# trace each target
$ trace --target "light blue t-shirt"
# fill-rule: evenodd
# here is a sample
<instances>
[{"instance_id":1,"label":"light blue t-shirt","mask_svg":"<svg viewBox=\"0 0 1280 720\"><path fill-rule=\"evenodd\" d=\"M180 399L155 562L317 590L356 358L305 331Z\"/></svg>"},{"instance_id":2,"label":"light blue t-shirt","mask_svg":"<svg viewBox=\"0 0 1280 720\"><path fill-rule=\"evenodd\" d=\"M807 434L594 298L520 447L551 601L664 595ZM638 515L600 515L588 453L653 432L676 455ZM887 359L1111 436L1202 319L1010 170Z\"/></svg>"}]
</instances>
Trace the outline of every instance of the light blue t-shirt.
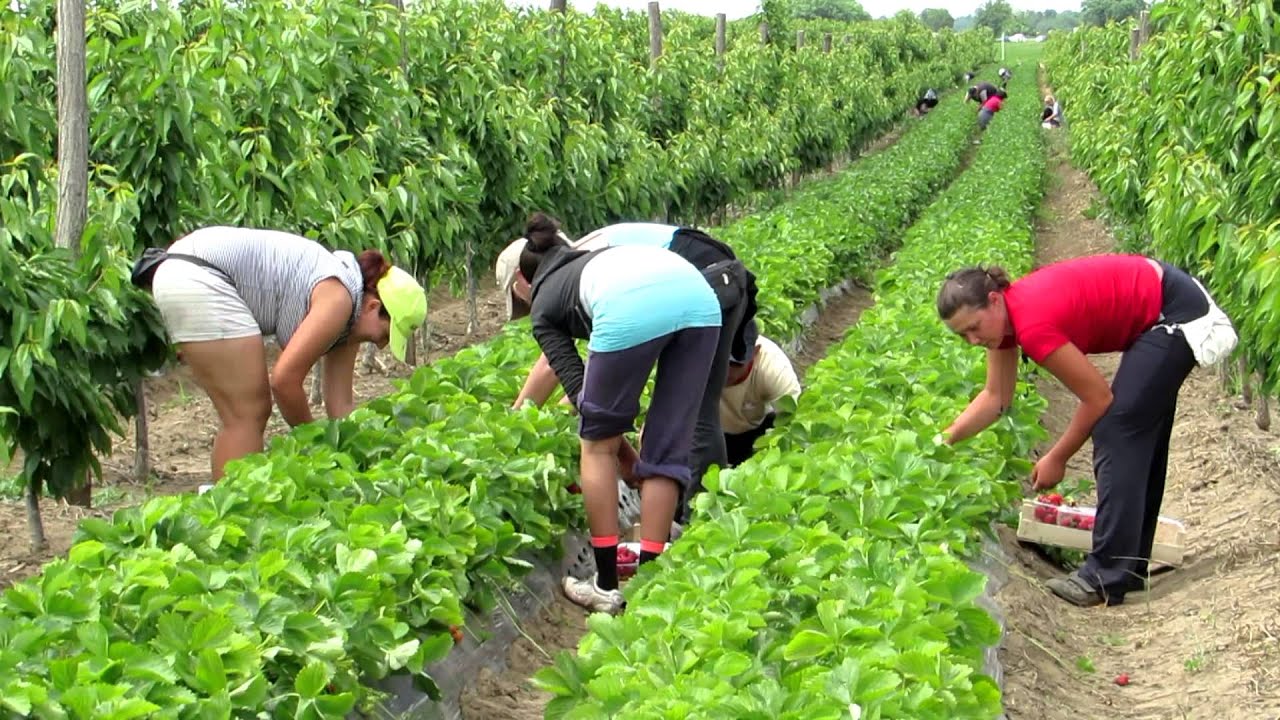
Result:
<instances>
[{"instance_id":1,"label":"light blue t-shirt","mask_svg":"<svg viewBox=\"0 0 1280 720\"><path fill-rule=\"evenodd\" d=\"M669 249L675 233L679 228L672 225L634 222L610 225L596 230L582 238L574 245L575 249L592 251L610 247L633 246L648 246Z\"/></svg>"},{"instance_id":2,"label":"light blue t-shirt","mask_svg":"<svg viewBox=\"0 0 1280 720\"><path fill-rule=\"evenodd\" d=\"M722 323L722 314L717 297L701 273L687 260L663 248L641 245L615 247L599 254L585 264L580 275L579 299L592 320L592 330L587 349L596 352L612 352L627 349L680 330L698 327L719 327Z\"/></svg>"}]
</instances>

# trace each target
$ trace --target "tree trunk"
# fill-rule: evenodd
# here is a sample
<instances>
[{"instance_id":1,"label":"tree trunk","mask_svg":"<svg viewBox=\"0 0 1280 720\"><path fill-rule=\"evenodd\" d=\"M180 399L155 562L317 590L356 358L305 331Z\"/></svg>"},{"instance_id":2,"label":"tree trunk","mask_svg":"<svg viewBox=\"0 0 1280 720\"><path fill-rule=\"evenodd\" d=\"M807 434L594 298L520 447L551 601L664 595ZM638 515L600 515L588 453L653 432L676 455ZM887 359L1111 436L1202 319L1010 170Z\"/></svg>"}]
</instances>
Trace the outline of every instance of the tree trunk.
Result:
<instances>
[{"instance_id":1,"label":"tree trunk","mask_svg":"<svg viewBox=\"0 0 1280 720\"><path fill-rule=\"evenodd\" d=\"M33 552L42 552L46 547L46 540L39 505L39 499L42 492L42 482L33 479L27 484L26 503L28 526L30 532L31 548Z\"/></svg>"},{"instance_id":2,"label":"tree trunk","mask_svg":"<svg viewBox=\"0 0 1280 720\"><path fill-rule=\"evenodd\" d=\"M135 404L135 453L133 475L136 481L142 482L148 477L151 471L149 447L149 421L144 382L140 379L134 384Z\"/></svg>"},{"instance_id":3,"label":"tree trunk","mask_svg":"<svg viewBox=\"0 0 1280 720\"><path fill-rule=\"evenodd\" d=\"M362 360L362 368L365 374L370 374L375 372L386 373L387 369L379 360L377 353L377 345L367 342ZM413 339L411 336L406 346L406 362L410 362L413 349Z\"/></svg>"},{"instance_id":4,"label":"tree trunk","mask_svg":"<svg viewBox=\"0 0 1280 720\"><path fill-rule=\"evenodd\" d=\"M1264 431L1269 431L1271 421L1269 409L1269 399L1267 394L1260 389L1258 396L1257 413L1255 418L1255 422L1258 428ZM1259 388L1263 387L1260 382Z\"/></svg>"},{"instance_id":5,"label":"tree trunk","mask_svg":"<svg viewBox=\"0 0 1280 720\"><path fill-rule=\"evenodd\" d=\"M311 405L319 405L323 403L323 389L324 359L322 356L316 363L312 370L312 380L309 401Z\"/></svg>"},{"instance_id":6,"label":"tree trunk","mask_svg":"<svg viewBox=\"0 0 1280 720\"><path fill-rule=\"evenodd\" d=\"M58 0L56 12L58 134L58 198L55 231L55 240L58 247L66 248L78 258L87 214L87 181L88 121L86 85L85 0Z\"/></svg>"},{"instance_id":7,"label":"tree trunk","mask_svg":"<svg viewBox=\"0 0 1280 720\"><path fill-rule=\"evenodd\" d=\"M1253 406L1253 398L1251 377L1247 367L1246 359L1242 354L1238 360L1238 372L1241 383L1241 393L1239 402L1236 406L1241 409L1246 409Z\"/></svg>"},{"instance_id":8,"label":"tree trunk","mask_svg":"<svg viewBox=\"0 0 1280 720\"><path fill-rule=\"evenodd\" d=\"M474 269L475 254L473 241L468 237L465 247L465 277L467 294L468 322L465 334L470 337L478 327L478 293Z\"/></svg>"}]
</instances>

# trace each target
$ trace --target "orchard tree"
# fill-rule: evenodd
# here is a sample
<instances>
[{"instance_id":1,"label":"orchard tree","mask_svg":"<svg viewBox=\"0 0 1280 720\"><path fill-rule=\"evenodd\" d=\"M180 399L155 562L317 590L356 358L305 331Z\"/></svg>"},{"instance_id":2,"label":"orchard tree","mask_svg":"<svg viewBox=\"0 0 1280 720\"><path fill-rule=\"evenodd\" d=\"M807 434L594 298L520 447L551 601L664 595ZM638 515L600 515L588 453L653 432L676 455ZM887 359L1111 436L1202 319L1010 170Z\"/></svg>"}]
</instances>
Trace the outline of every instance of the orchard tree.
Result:
<instances>
[{"instance_id":1,"label":"orchard tree","mask_svg":"<svg viewBox=\"0 0 1280 720\"><path fill-rule=\"evenodd\" d=\"M1004 34L1012 24L1014 17L1013 9L1007 0L989 0L977 9L975 16L975 25L990 28L998 37Z\"/></svg>"},{"instance_id":2,"label":"orchard tree","mask_svg":"<svg viewBox=\"0 0 1280 720\"><path fill-rule=\"evenodd\" d=\"M792 4L794 16L800 19L823 19L850 22L871 20L871 17L857 0L793 0Z\"/></svg>"},{"instance_id":3,"label":"orchard tree","mask_svg":"<svg viewBox=\"0 0 1280 720\"><path fill-rule=\"evenodd\" d=\"M950 28L954 29L955 24L955 20L948 10L940 8L928 8L921 11L920 16L921 22L935 32L942 30L944 28Z\"/></svg>"},{"instance_id":4,"label":"orchard tree","mask_svg":"<svg viewBox=\"0 0 1280 720\"><path fill-rule=\"evenodd\" d=\"M1092 25L1103 26L1110 22L1138 16L1140 12L1146 8L1146 4L1141 0L1083 0L1081 8L1081 15L1084 23Z\"/></svg>"}]
</instances>

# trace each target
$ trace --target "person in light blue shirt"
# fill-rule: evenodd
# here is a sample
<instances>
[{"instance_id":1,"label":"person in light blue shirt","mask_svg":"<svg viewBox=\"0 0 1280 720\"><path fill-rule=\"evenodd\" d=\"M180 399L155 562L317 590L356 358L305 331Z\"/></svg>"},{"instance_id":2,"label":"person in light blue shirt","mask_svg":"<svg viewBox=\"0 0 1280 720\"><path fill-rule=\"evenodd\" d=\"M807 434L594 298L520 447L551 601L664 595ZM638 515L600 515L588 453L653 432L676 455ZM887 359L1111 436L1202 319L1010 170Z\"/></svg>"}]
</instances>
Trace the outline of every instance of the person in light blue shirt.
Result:
<instances>
[{"instance_id":1,"label":"person in light blue shirt","mask_svg":"<svg viewBox=\"0 0 1280 720\"><path fill-rule=\"evenodd\" d=\"M629 222L604 226L572 242L556 225L557 237L575 251L598 252L606 248L654 247L668 250L699 269L716 290L722 306L721 332L707 392L699 409L692 456L694 481L691 492L684 497L679 516L682 523L687 521L689 499L701 490L701 477L712 464L727 468L727 451L720 422L719 403L730 361L743 362L749 357L758 331L755 324L757 290L754 275L739 262L731 248L700 230L662 223ZM508 317L514 318L527 313L527 305L521 298L529 283L520 273L518 261L528 242L523 237L511 243L499 256L496 271L499 286L506 290ZM513 406L520 407L528 399L541 406L553 392L558 381L544 353L534 365ZM733 281L729 287L718 279L727 265L734 265Z\"/></svg>"}]
</instances>

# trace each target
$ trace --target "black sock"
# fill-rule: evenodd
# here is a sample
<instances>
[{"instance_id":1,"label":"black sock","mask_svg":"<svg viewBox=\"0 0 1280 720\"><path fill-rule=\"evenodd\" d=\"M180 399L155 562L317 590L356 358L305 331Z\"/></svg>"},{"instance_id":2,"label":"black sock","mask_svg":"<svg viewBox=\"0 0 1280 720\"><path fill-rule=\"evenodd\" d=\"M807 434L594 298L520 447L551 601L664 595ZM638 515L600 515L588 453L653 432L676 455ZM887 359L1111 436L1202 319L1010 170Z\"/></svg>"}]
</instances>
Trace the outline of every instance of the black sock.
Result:
<instances>
[{"instance_id":1,"label":"black sock","mask_svg":"<svg viewBox=\"0 0 1280 720\"><path fill-rule=\"evenodd\" d=\"M602 590L616 590L618 586L617 559L617 548L619 547L615 544L603 547L592 547L597 571L597 586Z\"/></svg>"},{"instance_id":2,"label":"black sock","mask_svg":"<svg viewBox=\"0 0 1280 720\"><path fill-rule=\"evenodd\" d=\"M642 565L650 561L657 559L660 555L660 553L642 550L639 555L639 559L638 564Z\"/></svg>"}]
</instances>

